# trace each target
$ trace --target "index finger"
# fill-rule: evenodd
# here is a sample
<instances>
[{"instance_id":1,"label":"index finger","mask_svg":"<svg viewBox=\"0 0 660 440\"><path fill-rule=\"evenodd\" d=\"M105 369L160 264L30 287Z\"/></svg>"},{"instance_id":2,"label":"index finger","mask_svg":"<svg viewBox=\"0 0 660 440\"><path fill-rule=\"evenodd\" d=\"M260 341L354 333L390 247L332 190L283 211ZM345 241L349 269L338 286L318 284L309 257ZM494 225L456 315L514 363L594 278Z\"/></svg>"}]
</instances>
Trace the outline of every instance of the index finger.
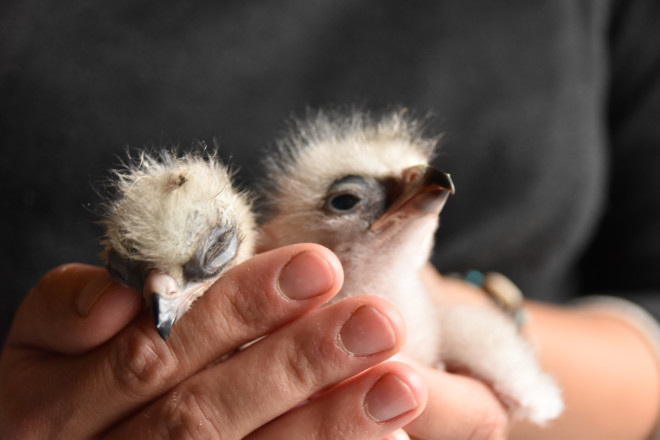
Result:
<instances>
[{"instance_id":1,"label":"index finger","mask_svg":"<svg viewBox=\"0 0 660 440\"><path fill-rule=\"evenodd\" d=\"M79 379L76 388L67 392L80 395L91 391L104 396L103 411L90 411L85 417L86 423L109 426L165 392L180 382L247 342L264 335L326 302L340 289L343 279L341 265L332 252L321 246L310 244L300 244L286 247L258 255L230 270L208 291L193 306L174 328L168 341L164 341L157 333L147 312L111 342L86 358L87 369L93 373Z\"/></svg>"}]
</instances>

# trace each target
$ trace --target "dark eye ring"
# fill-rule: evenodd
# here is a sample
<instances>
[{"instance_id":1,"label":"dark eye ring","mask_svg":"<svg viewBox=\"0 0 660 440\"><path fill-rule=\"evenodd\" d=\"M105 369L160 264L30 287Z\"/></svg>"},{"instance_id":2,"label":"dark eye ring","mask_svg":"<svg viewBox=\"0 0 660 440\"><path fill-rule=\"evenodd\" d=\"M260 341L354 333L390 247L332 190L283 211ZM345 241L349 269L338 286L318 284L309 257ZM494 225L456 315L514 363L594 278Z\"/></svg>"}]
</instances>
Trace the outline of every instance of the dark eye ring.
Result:
<instances>
[{"instance_id":1,"label":"dark eye ring","mask_svg":"<svg viewBox=\"0 0 660 440\"><path fill-rule=\"evenodd\" d=\"M331 197L328 202L328 206L332 209L339 212L344 212L349 211L356 207L361 201L361 198L353 194L349 193L341 193Z\"/></svg>"},{"instance_id":2,"label":"dark eye ring","mask_svg":"<svg viewBox=\"0 0 660 440\"><path fill-rule=\"evenodd\" d=\"M235 258L238 246L238 238L235 232L235 226L227 227L221 226L217 226L206 236L194 255L183 266L183 272L185 277L189 280L196 280L198 281L210 278L220 273Z\"/></svg>"}]
</instances>

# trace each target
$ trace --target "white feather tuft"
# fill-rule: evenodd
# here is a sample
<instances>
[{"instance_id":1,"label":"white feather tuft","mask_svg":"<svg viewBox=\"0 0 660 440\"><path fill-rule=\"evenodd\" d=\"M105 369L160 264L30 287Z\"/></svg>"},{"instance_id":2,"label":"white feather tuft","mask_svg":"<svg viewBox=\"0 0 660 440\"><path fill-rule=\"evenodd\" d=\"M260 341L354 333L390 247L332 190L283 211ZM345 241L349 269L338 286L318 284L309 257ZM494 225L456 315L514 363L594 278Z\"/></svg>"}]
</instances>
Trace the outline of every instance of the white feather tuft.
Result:
<instances>
[{"instance_id":1,"label":"white feather tuft","mask_svg":"<svg viewBox=\"0 0 660 440\"><path fill-rule=\"evenodd\" d=\"M215 156L192 153L180 157L168 152L161 152L157 157L142 152L137 161L125 164L123 168L115 171L114 187L116 194L115 199L106 203L107 207L102 223L107 230L103 242L106 254L113 248L124 259L141 261L170 272L185 263L195 252L200 242L213 227L221 225L225 226L238 225L241 244L237 262L246 259L252 252L255 227L248 195L232 188L231 174Z\"/></svg>"},{"instance_id":2,"label":"white feather tuft","mask_svg":"<svg viewBox=\"0 0 660 440\"><path fill-rule=\"evenodd\" d=\"M319 111L302 120L294 120L289 133L277 142L277 152L266 159L266 183L261 190L266 208L271 211L297 212L304 208L295 202L299 200L313 200L320 203L320 198L331 183L340 177L348 175L367 175L375 177L399 176L403 168L428 163L433 156L439 137L424 137L422 123L410 117L404 108L376 118L367 113L355 111L350 113ZM300 196L295 198L281 197L292 192ZM271 204L268 200L277 200L277 204Z\"/></svg>"}]
</instances>

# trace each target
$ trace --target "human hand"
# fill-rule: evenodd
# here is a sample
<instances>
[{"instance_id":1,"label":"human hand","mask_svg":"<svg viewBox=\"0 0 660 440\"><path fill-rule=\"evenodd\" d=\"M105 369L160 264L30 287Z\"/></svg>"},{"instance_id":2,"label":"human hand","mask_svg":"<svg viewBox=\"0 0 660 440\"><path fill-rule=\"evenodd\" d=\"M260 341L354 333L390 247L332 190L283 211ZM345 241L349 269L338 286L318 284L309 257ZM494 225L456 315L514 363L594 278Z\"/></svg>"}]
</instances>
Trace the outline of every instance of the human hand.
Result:
<instances>
[{"instance_id":1,"label":"human hand","mask_svg":"<svg viewBox=\"0 0 660 440\"><path fill-rule=\"evenodd\" d=\"M437 440L449 439L454 440L468 439L475 440L501 440L507 438L510 422L508 413L505 407L498 399L490 387L481 381L472 377L448 372L425 366L402 354L397 354L394 359L408 364L422 375L428 390L428 399L426 407L422 414L404 428L412 438L422 440L432 439Z\"/></svg>"},{"instance_id":2,"label":"human hand","mask_svg":"<svg viewBox=\"0 0 660 440\"><path fill-rule=\"evenodd\" d=\"M401 435L400 428L420 414L426 402L426 391L420 376L408 365L389 361L368 369L390 357L402 346L405 331L402 319L389 303L373 296L356 297L317 309L338 291L343 280L340 265L333 253L317 245L304 244L286 247L259 255L228 271L180 320L167 343L157 333L139 294L112 282L104 269L76 264L61 267L49 272L27 296L16 316L0 359L0 430L11 438L167 438L171 437L274 438L344 438L381 439L389 435ZM219 363L222 358L246 343L267 334L265 338Z\"/></svg>"},{"instance_id":3,"label":"human hand","mask_svg":"<svg viewBox=\"0 0 660 440\"><path fill-rule=\"evenodd\" d=\"M443 371L426 366L403 354L397 354L395 358L410 365L422 375L428 388L428 403L423 413L404 429L416 439L505 439L510 423L508 411L489 385L471 376L469 371ZM492 309L496 307L479 289L459 280L442 276L429 264L423 269L422 276L426 289L432 296L434 303L441 307L445 307L457 304L465 304Z\"/></svg>"},{"instance_id":4,"label":"human hand","mask_svg":"<svg viewBox=\"0 0 660 440\"><path fill-rule=\"evenodd\" d=\"M494 302L485 295L482 289L458 278L441 275L432 264L428 263L422 269L420 275L426 291L430 296L435 305L439 307L445 307L460 304L476 306L496 310L497 308Z\"/></svg>"}]
</instances>

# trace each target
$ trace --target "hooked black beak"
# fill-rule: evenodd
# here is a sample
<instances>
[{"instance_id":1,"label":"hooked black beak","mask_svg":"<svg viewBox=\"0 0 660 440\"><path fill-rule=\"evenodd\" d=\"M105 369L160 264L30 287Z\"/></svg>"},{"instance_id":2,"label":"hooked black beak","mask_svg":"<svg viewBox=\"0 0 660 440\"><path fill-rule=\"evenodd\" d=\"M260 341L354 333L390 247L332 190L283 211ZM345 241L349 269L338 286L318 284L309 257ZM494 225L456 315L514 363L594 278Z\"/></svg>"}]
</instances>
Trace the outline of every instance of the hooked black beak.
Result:
<instances>
[{"instance_id":1,"label":"hooked black beak","mask_svg":"<svg viewBox=\"0 0 660 440\"><path fill-rule=\"evenodd\" d=\"M418 171L422 172L421 181L421 186L429 191L443 191L448 192L453 195L455 192L455 187L450 175L450 174L441 171L433 167L429 166ZM404 175L407 173L414 173L411 168L404 170Z\"/></svg>"},{"instance_id":2,"label":"hooked black beak","mask_svg":"<svg viewBox=\"0 0 660 440\"><path fill-rule=\"evenodd\" d=\"M402 173L401 180L401 192L383 214L371 224L370 229L377 230L396 218L410 218L425 214L439 214L443 208L450 194L455 194L455 187L450 175L430 166L420 165L405 169Z\"/></svg>"},{"instance_id":3,"label":"hooked black beak","mask_svg":"<svg viewBox=\"0 0 660 440\"><path fill-rule=\"evenodd\" d=\"M177 312L180 302L178 299L168 299L158 294L153 294L151 297L151 308L154 324L159 334L164 340L168 340L172 327L177 318Z\"/></svg>"},{"instance_id":4,"label":"hooked black beak","mask_svg":"<svg viewBox=\"0 0 660 440\"><path fill-rule=\"evenodd\" d=\"M159 334L164 340L168 339L173 326L186 312L194 301L199 297L218 279L219 275L205 280L189 282L182 286L179 286L174 278L168 274L157 270L151 270L147 276L144 285L144 294L152 312L154 324Z\"/></svg>"},{"instance_id":5,"label":"hooked black beak","mask_svg":"<svg viewBox=\"0 0 660 440\"><path fill-rule=\"evenodd\" d=\"M144 294L148 305L150 306L155 326L160 336L167 341L173 325L181 314L182 305L186 299L186 295L181 290L176 280L170 274L154 269L148 272L144 282Z\"/></svg>"},{"instance_id":6,"label":"hooked black beak","mask_svg":"<svg viewBox=\"0 0 660 440\"><path fill-rule=\"evenodd\" d=\"M174 324L185 312L194 298L191 298L197 285L180 287L175 279L167 273L154 269L147 274L144 283L144 295L151 310L154 324L160 336L165 340L167 340Z\"/></svg>"}]
</instances>

